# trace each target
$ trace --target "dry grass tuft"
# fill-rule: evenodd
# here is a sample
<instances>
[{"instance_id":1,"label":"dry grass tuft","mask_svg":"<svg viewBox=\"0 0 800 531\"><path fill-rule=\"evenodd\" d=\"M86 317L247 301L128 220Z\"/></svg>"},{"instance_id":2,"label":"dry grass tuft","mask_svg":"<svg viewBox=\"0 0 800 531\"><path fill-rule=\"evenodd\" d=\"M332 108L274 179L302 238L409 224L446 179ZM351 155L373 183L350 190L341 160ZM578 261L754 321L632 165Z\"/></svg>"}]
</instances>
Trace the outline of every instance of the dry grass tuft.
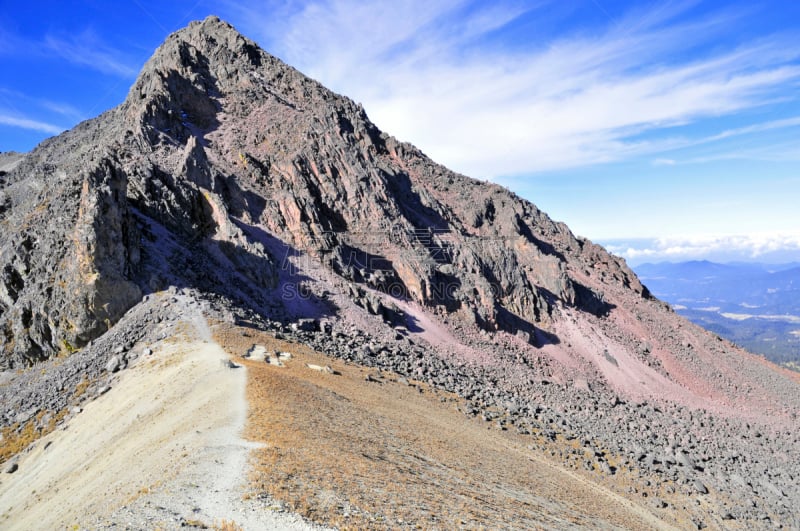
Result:
<instances>
[{"instance_id":1,"label":"dry grass tuft","mask_svg":"<svg viewBox=\"0 0 800 531\"><path fill-rule=\"evenodd\" d=\"M234 522L222 519L219 523L214 523L214 529L220 531L244 531L244 529L240 526Z\"/></svg>"},{"instance_id":2,"label":"dry grass tuft","mask_svg":"<svg viewBox=\"0 0 800 531\"><path fill-rule=\"evenodd\" d=\"M66 415L67 411L63 410L55 414L51 414L49 419L46 423L42 424L42 419L50 412L43 410L38 413L35 417L21 426L18 422L2 429L2 444L0 447L0 464L4 463L17 454L24 450L34 442L54 430L58 422Z\"/></svg>"},{"instance_id":3,"label":"dry grass tuft","mask_svg":"<svg viewBox=\"0 0 800 531\"><path fill-rule=\"evenodd\" d=\"M84 378L77 384L73 396L75 398L79 398L84 395L91 383L88 379Z\"/></svg>"}]
</instances>

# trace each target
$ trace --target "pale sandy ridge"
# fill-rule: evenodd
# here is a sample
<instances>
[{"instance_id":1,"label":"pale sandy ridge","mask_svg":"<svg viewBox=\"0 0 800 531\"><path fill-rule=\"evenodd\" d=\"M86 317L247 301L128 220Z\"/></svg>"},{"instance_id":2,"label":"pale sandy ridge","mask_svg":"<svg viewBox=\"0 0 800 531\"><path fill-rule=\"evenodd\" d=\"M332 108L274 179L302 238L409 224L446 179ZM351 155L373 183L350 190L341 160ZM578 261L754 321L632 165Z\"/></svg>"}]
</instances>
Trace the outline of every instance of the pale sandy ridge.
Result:
<instances>
[{"instance_id":1,"label":"pale sandy ridge","mask_svg":"<svg viewBox=\"0 0 800 531\"><path fill-rule=\"evenodd\" d=\"M92 402L62 430L58 430L38 442L35 448L20 458L18 472L0 477L0 528L12 530L83 528L94 529L112 527L116 529L179 528L186 519L210 524L232 521L246 529L309 529L297 516L268 509L267 501L243 501L240 488L247 479L247 459L251 445L240 438L248 410L245 396L246 368L230 369L222 361L228 359L224 351L210 340L205 320L197 309L187 321L189 339L159 343L152 354L122 373L112 389Z\"/></svg>"}]
</instances>

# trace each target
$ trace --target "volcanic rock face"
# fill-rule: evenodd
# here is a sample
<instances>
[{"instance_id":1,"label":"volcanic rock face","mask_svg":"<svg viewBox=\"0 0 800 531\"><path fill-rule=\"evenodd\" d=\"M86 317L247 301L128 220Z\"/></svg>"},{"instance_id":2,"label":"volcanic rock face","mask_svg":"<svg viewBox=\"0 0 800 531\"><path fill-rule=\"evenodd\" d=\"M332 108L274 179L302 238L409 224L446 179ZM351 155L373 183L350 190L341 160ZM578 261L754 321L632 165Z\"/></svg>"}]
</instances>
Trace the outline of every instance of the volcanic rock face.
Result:
<instances>
[{"instance_id":1,"label":"volcanic rock face","mask_svg":"<svg viewBox=\"0 0 800 531\"><path fill-rule=\"evenodd\" d=\"M462 177L430 161L421 152L378 131L358 105L331 92L268 55L221 21L210 19L171 36L147 64L123 105L37 148L3 183L2 279L0 285L3 364L24 363L52 355L64 348L77 348L106 330L146 292L165 286L164 259L165 242L147 231L164 230L158 233L179 249L197 251L198 244L222 269L234 266L255 301L274 283L274 263L256 233L265 230L295 250L323 257L327 265L346 279L459 316L487 330L522 331L537 343L536 324L547 327L556 303L600 315L608 310L602 292L587 287L571 272L602 262L609 279L647 297L633 273L623 264L504 189ZM182 283L195 284L210 273L176 269Z\"/></svg>"},{"instance_id":2,"label":"volcanic rock face","mask_svg":"<svg viewBox=\"0 0 800 531\"><path fill-rule=\"evenodd\" d=\"M732 486L726 477L755 470L755 463L769 463L770 473L762 479L797 502L800 497L780 432L798 424L792 414L800 405L797 377L765 363L683 320L649 294L626 264L505 189L464 177L434 163L416 148L378 131L358 104L333 93L263 51L213 16L170 36L148 62L122 105L42 144L27 156L0 155L0 369L18 367L83 347L106 332L147 294L176 286L235 302L238 314L334 356L395 371L462 395L489 421L502 417L524 434L536 428L554 441L557 434L590 439L626 456L630 467L643 467L690 486L702 469L714 472L702 480L732 497L764 491L772 514L786 514L783 497L770 495L767 487ZM744 421L773 426L775 432L755 445L737 438Z\"/></svg>"}]
</instances>

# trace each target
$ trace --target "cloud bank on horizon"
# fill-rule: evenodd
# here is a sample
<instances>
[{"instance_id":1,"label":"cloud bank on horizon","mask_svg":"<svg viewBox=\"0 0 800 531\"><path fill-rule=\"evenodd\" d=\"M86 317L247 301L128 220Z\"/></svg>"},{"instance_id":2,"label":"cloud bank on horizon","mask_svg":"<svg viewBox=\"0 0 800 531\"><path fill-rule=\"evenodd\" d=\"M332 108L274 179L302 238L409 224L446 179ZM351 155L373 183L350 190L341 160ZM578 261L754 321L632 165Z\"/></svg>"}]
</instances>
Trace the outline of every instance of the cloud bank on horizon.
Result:
<instances>
[{"instance_id":1,"label":"cloud bank on horizon","mask_svg":"<svg viewBox=\"0 0 800 531\"><path fill-rule=\"evenodd\" d=\"M687 237L668 237L649 239L610 240L603 242L609 251L626 259L629 264L636 265L647 262L678 262L702 259L723 263L745 261L756 261L766 263L786 263L796 261L800 248L800 232L792 234L760 234L713 236L708 235Z\"/></svg>"},{"instance_id":2,"label":"cloud bank on horizon","mask_svg":"<svg viewBox=\"0 0 800 531\"><path fill-rule=\"evenodd\" d=\"M571 2L503 0L489 3L470 0L363 2L356 0L207 1L186 0L166 4L130 0L111 10L90 2L45 14L27 7L0 16L0 60L18 70L17 82L0 79L0 149L28 149L45 135L54 134L121 101L141 64L169 32L214 12L270 51L333 89L363 103L371 118L385 131L417 145L437 161L466 174L505 184L581 234L595 239L661 237L671 234L792 233L800 230L800 216L792 198L800 196L800 99L800 30L791 22L800 18L800 5L775 1L758 4L705 1L610 2L605 0ZM68 80L47 91L34 77L38 65ZM80 76L94 81L91 92L74 80Z\"/></svg>"}]
</instances>

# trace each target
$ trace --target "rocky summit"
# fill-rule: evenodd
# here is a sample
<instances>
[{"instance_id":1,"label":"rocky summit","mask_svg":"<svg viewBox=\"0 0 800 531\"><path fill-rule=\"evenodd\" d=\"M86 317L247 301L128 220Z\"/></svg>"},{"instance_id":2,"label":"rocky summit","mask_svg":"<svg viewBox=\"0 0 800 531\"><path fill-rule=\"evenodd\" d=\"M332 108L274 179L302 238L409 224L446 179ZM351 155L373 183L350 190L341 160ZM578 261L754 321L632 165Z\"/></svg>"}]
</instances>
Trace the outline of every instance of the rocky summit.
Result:
<instances>
[{"instance_id":1,"label":"rocky summit","mask_svg":"<svg viewBox=\"0 0 800 531\"><path fill-rule=\"evenodd\" d=\"M377 129L359 104L334 93L264 51L220 19L212 17L172 34L147 62L123 104L44 142L29 154L0 154L0 396L0 420L7 442L28 429L41 432L78 420L83 402L103 394L129 365L135 368L156 342L166 340L190 306L212 322L267 336L286 349L302 347L331 362L309 362L331 378L353 366L371 370L364 381L380 386L386 377L455 399L464 425L476 422L525 442L526 459L543 459L585 481L603 485L646 513L648 526L695 528L800 527L799 435L800 376L771 364L688 322L650 294L623 260L581 237L505 188L457 174L431 160L418 149ZM463 527L568 527L569 519L546 520L534 502L498 514L464 520ZM291 506L310 522L333 526L346 512L356 525L383 526L388 509L351 510L348 503L310 511ZM451 527L422 517L422 511L394 526ZM261 349L261 358L279 367L290 361ZM343 480L330 486L331 492L349 488ZM233 357L254 351L244 344Z\"/></svg>"}]
</instances>

